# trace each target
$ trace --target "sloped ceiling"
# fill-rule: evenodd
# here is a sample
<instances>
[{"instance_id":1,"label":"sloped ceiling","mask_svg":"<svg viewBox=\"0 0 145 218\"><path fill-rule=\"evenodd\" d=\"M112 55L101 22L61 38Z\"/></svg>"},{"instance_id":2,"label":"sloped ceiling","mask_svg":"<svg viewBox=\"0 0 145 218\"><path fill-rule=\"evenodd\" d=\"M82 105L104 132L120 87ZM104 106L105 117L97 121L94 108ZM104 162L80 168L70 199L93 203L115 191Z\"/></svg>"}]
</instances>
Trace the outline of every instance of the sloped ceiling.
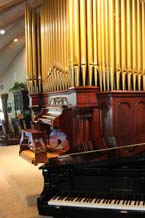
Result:
<instances>
[{"instance_id":1,"label":"sloped ceiling","mask_svg":"<svg viewBox=\"0 0 145 218\"><path fill-rule=\"evenodd\" d=\"M39 10L41 5L41 0L0 0L0 30L3 29L5 30L5 34L3 35L0 34L0 74L5 72L7 68L13 61L18 54L25 45L25 7L26 3L29 3L31 7L35 9L35 10ZM13 42L16 37L18 40L17 42Z\"/></svg>"}]
</instances>

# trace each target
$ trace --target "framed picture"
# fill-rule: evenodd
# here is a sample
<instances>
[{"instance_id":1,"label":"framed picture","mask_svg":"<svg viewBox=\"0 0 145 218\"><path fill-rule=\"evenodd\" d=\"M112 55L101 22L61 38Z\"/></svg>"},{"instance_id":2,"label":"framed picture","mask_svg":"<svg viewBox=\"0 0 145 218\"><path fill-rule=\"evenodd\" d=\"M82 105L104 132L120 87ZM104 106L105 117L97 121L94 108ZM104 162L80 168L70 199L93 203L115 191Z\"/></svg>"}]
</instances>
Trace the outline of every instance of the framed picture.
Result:
<instances>
[{"instance_id":1,"label":"framed picture","mask_svg":"<svg viewBox=\"0 0 145 218\"><path fill-rule=\"evenodd\" d=\"M7 107L7 113L10 115L14 114L13 113L13 103L12 102L8 102Z\"/></svg>"}]
</instances>

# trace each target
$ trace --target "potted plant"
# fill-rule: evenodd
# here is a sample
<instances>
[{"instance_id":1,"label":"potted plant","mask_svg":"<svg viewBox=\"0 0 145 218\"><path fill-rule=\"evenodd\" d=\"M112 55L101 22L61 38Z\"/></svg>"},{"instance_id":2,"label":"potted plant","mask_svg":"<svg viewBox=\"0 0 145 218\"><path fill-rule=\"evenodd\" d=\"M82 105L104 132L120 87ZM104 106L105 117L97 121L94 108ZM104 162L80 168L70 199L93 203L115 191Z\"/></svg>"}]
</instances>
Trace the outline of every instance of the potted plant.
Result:
<instances>
[{"instance_id":1,"label":"potted plant","mask_svg":"<svg viewBox=\"0 0 145 218\"><path fill-rule=\"evenodd\" d=\"M13 86L13 87L8 90L11 92L21 90L27 90L26 85L25 83L16 81Z\"/></svg>"}]
</instances>

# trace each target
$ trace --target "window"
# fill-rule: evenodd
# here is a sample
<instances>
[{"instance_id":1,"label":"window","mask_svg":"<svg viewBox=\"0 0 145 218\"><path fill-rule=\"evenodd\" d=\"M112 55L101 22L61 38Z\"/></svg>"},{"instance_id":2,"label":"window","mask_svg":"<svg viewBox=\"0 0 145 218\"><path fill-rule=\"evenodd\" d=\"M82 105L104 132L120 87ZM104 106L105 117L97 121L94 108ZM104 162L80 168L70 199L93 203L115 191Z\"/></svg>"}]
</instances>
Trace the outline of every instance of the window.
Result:
<instances>
[{"instance_id":1,"label":"window","mask_svg":"<svg viewBox=\"0 0 145 218\"><path fill-rule=\"evenodd\" d=\"M4 120L4 114L2 110L2 102L0 97L0 121L3 120Z\"/></svg>"}]
</instances>

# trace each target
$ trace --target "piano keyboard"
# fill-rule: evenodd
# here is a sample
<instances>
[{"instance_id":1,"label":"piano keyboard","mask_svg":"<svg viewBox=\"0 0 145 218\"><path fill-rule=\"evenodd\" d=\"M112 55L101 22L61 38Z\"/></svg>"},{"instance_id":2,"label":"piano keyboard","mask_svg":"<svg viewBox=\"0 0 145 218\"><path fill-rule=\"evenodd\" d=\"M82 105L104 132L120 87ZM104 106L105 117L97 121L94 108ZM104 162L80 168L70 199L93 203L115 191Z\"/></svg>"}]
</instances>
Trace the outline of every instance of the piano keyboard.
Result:
<instances>
[{"instance_id":1,"label":"piano keyboard","mask_svg":"<svg viewBox=\"0 0 145 218\"><path fill-rule=\"evenodd\" d=\"M83 195L81 194L77 196L78 195L70 194L66 195L62 194L63 195L58 195L53 197L53 198L48 201L48 205L59 207L60 206L71 207L75 207L103 209L110 209L123 210L128 211L126 210L139 211L145 211L145 206L144 195L143 197L139 196L138 197L126 196L124 199L119 196L114 197L108 194L108 196L104 196L104 194L96 195L95 197L95 194L85 194Z\"/></svg>"}]
</instances>

